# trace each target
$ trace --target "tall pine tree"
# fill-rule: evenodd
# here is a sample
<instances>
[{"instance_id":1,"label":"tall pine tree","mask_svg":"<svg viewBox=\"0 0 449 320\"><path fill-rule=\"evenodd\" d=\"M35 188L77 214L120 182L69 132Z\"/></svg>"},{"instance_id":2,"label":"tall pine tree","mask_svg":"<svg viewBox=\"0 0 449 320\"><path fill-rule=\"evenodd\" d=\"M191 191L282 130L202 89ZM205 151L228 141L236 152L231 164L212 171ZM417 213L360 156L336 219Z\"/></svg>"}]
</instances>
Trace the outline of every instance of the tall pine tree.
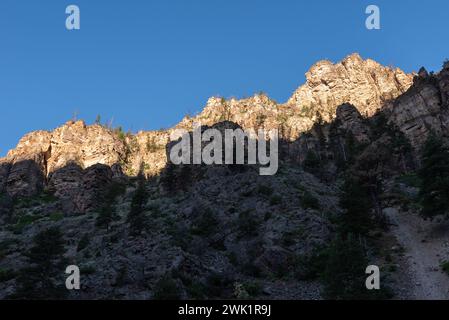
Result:
<instances>
[{"instance_id":1,"label":"tall pine tree","mask_svg":"<svg viewBox=\"0 0 449 320\"><path fill-rule=\"evenodd\" d=\"M361 236L366 236L371 227L372 227L371 212L372 205L367 188L360 183L355 177L348 177L345 181L340 199L340 206L345 210L339 220L339 233L345 237L350 234Z\"/></svg>"},{"instance_id":2,"label":"tall pine tree","mask_svg":"<svg viewBox=\"0 0 449 320\"><path fill-rule=\"evenodd\" d=\"M147 226L147 218L144 211L145 207L145 204L147 200L147 196L145 188L145 179L142 174L139 174L138 181L138 185L134 194L132 198L130 211L127 217L127 221L130 225L130 231L132 235L138 236L144 231Z\"/></svg>"},{"instance_id":3,"label":"tall pine tree","mask_svg":"<svg viewBox=\"0 0 449 320\"><path fill-rule=\"evenodd\" d=\"M54 227L41 232L34 237L34 245L26 254L29 264L29 266L21 270L17 280L17 291L9 298L18 299L64 299L67 291L63 283L63 279L57 279L64 275L66 262L62 255L65 253L65 242L62 234L59 228Z\"/></svg>"},{"instance_id":4,"label":"tall pine tree","mask_svg":"<svg viewBox=\"0 0 449 320\"><path fill-rule=\"evenodd\" d=\"M420 192L422 208L421 214L428 217L433 217L439 215L443 215L449 213L449 149L443 144L442 140L433 135L431 135L428 139L422 151L422 166L418 173L422 181L422 186Z\"/></svg>"}]
</instances>

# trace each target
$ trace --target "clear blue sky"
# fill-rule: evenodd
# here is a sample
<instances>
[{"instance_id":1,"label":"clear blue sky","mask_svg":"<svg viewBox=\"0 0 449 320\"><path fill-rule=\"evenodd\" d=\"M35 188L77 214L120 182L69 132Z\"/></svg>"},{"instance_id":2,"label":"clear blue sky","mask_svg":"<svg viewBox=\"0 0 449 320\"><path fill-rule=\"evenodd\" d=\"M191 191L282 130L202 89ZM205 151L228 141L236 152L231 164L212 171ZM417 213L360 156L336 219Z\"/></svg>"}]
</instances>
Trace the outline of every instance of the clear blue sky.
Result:
<instances>
[{"instance_id":1,"label":"clear blue sky","mask_svg":"<svg viewBox=\"0 0 449 320\"><path fill-rule=\"evenodd\" d=\"M324 58L336 61L353 52L358 52L365 58L372 58L384 64L397 66L407 71L416 70L423 65L430 70L439 70L444 59L449 57L449 0L412 1L408 0L381 1L347 0L337 1L263 0L73 0L0 0L0 106L1 110L0 143L0 155L13 148L23 134L36 129L53 129L71 118L74 113L88 122L93 122L97 114L101 114L103 122L113 118L115 125L122 125L125 130L155 129L172 126L186 114L199 112L211 95L245 97L262 90L280 102L285 101L298 86L304 82L304 74L313 63ZM381 31L368 31L365 27L365 7L372 2L381 8ZM81 12L81 31L67 31L65 27L65 7L70 4L79 5Z\"/></svg>"}]
</instances>

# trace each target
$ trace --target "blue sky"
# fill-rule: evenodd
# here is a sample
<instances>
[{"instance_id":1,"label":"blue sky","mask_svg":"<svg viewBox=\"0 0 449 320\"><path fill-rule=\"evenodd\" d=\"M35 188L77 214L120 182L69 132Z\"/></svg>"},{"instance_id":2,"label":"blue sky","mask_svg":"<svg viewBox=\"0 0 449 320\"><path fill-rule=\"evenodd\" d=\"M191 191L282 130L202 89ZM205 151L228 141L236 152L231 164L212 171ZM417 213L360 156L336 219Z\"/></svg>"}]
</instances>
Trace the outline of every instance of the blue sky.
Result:
<instances>
[{"instance_id":1,"label":"blue sky","mask_svg":"<svg viewBox=\"0 0 449 320\"><path fill-rule=\"evenodd\" d=\"M1 0L0 5L0 155L4 155L27 132L40 129L52 129L72 118L75 113L90 124L99 113L104 122L114 119L114 125L121 125L126 130L157 129L174 125L186 114L199 112L211 95L246 97L262 90L280 102L285 102L295 89L304 82L304 74L314 62L326 58L336 62L352 52L358 52L365 58L372 58L384 64L397 66L409 72L423 65L430 70L439 70L445 58L449 57L449 44L447 40L449 28L449 0L412 1L408 0L383 1L345 0L340 1L260 0L74 0ZM65 7L70 4L79 5L81 12L81 31L68 31L65 27ZM370 31L365 28L365 7L370 4L377 4L381 10L381 30Z\"/></svg>"}]
</instances>

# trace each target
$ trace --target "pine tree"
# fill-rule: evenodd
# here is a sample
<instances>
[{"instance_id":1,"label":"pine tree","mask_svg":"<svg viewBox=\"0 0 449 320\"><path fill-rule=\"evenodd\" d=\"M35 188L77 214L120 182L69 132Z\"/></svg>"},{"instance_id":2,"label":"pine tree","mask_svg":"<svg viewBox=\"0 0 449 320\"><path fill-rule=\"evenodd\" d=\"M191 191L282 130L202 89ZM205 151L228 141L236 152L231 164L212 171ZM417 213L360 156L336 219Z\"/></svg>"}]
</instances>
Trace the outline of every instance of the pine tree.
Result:
<instances>
[{"instance_id":1,"label":"pine tree","mask_svg":"<svg viewBox=\"0 0 449 320\"><path fill-rule=\"evenodd\" d=\"M327 298L334 299L365 299L368 291L365 287L365 269L368 263L365 253L359 242L351 237L344 239L339 237L333 241L327 252L328 255L322 276L322 280L324 285L324 294Z\"/></svg>"},{"instance_id":2,"label":"pine tree","mask_svg":"<svg viewBox=\"0 0 449 320\"><path fill-rule=\"evenodd\" d=\"M435 136L431 135L428 139L422 151L422 166L418 174L422 181L422 186L420 192L421 203L423 207L421 213L427 217L433 217L439 215L447 214L449 210L449 149L444 145L442 141Z\"/></svg>"},{"instance_id":3,"label":"pine tree","mask_svg":"<svg viewBox=\"0 0 449 320\"><path fill-rule=\"evenodd\" d=\"M303 163L304 170L309 172L313 174L317 174L320 170L321 166L320 160L315 151L309 149L307 152L305 159Z\"/></svg>"},{"instance_id":4,"label":"pine tree","mask_svg":"<svg viewBox=\"0 0 449 320\"><path fill-rule=\"evenodd\" d=\"M65 297L66 290L64 286L55 282L58 275L63 275L65 262L63 256L65 251L63 235L59 229L54 227L41 232L34 237L34 245L26 254L30 266L22 269L17 280L17 291L10 297L14 299L61 299Z\"/></svg>"},{"instance_id":5,"label":"pine tree","mask_svg":"<svg viewBox=\"0 0 449 320\"><path fill-rule=\"evenodd\" d=\"M131 203L131 208L129 213L127 217L127 221L130 225L130 230L133 235L140 235L146 227L147 223L147 217L145 216L144 209L145 203L147 198L146 194L145 185L145 181L144 177L140 175L137 188L133 196Z\"/></svg>"},{"instance_id":6,"label":"pine tree","mask_svg":"<svg viewBox=\"0 0 449 320\"><path fill-rule=\"evenodd\" d=\"M112 207L112 205L106 205L101 209L99 214L97 217L96 222L96 226L101 228L105 228L109 231L110 226L112 222L116 221L118 219L118 215Z\"/></svg>"},{"instance_id":7,"label":"pine tree","mask_svg":"<svg viewBox=\"0 0 449 320\"><path fill-rule=\"evenodd\" d=\"M349 234L362 236L366 236L372 224L371 217L371 209L372 205L367 188L360 183L356 178L350 177L345 180L340 201L340 205L344 210L339 222L339 232L345 236Z\"/></svg>"},{"instance_id":8,"label":"pine tree","mask_svg":"<svg viewBox=\"0 0 449 320\"><path fill-rule=\"evenodd\" d=\"M103 204L100 210L99 214L96 219L96 227L105 227L108 231L112 222L116 221L120 218L115 209L114 205L116 197L124 193L126 189L125 185L114 181L111 185L109 185L103 199Z\"/></svg>"}]
</instances>

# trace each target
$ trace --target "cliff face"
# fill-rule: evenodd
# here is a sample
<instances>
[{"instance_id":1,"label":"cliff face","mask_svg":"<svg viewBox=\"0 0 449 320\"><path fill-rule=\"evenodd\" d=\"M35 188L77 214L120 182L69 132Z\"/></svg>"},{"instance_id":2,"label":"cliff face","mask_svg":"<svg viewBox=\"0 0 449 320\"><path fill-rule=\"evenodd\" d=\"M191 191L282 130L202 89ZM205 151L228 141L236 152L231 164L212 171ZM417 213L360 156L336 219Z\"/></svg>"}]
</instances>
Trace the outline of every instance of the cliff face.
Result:
<instances>
[{"instance_id":1,"label":"cliff face","mask_svg":"<svg viewBox=\"0 0 449 320\"><path fill-rule=\"evenodd\" d=\"M353 54L336 64L326 61L321 61L315 64L306 74L306 83L295 92L288 102L311 117L317 112L328 122L334 119L337 107L345 103L349 103L355 106L364 117L369 117L373 115L387 103L407 91L412 84L413 75L405 74L402 70L385 67L370 59L364 60L357 54Z\"/></svg>"},{"instance_id":2,"label":"cliff face","mask_svg":"<svg viewBox=\"0 0 449 320\"><path fill-rule=\"evenodd\" d=\"M447 136L449 133L449 104L448 100L449 88L449 63L446 62L441 71L436 75L429 75L425 69L421 69L419 75L415 77L413 86L407 92L396 99L387 109L390 114L389 118L391 122L398 126L414 146L418 148L427 138L430 131L440 136Z\"/></svg>"},{"instance_id":3,"label":"cliff face","mask_svg":"<svg viewBox=\"0 0 449 320\"><path fill-rule=\"evenodd\" d=\"M194 122L210 126L221 121L231 121L246 129L278 129L283 140L304 144L304 133L312 129L314 124L330 122L336 119L338 107L344 104L354 105L356 112L343 108L339 117L343 127L350 127L358 140L369 141L368 134L360 123L362 118L369 118L381 110L387 114L389 121L398 127L407 137L415 148L419 148L431 130L441 134L447 134L449 117L447 109L449 89L449 67L447 63L438 75L428 75L424 69L416 76L406 74L400 70L382 66L371 60L364 60L356 53L335 64L328 61L317 62L306 74L306 83L295 91L286 104L280 104L263 94L240 100L211 97L202 112L194 117L186 117L174 128L163 131L140 132L134 135L115 131L100 125L87 125L81 121L70 121L51 132L38 131L25 135L14 150L10 151L4 159L0 159L0 190L14 196L24 196L35 193L47 185L57 186L55 172L70 164L76 164L82 171L98 163L115 168L113 175L119 175L122 171L131 176L143 171L148 175L156 175L164 168L167 162L165 149L172 131L177 128L192 129ZM293 157L303 158L303 155L293 154ZM296 152L305 150L301 147ZM326 132L326 139L330 139Z\"/></svg>"},{"instance_id":4,"label":"cliff face","mask_svg":"<svg viewBox=\"0 0 449 320\"><path fill-rule=\"evenodd\" d=\"M224 120L230 120L245 128L257 128L262 127L268 130L274 128L279 128L286 138L292 141L298 138L300 134L309 130L318 120L329 122L335 119L337 107L346 103L353 104L364 117L370 117L409 89L413 82L413 75L405 73L399 69L385 67L370 59L364 60L357 54L352 54L340 62L335 64L328 61L321 61L315 64L306 74L306 83L297 89L287 103L279 104L263 94L246 99L238 100L234 99L228 100L217 98L210 98L203 112L192 118L186 118L179 124L189 129L194 121L209 125Z\"/></svg>"}]
</instances>

